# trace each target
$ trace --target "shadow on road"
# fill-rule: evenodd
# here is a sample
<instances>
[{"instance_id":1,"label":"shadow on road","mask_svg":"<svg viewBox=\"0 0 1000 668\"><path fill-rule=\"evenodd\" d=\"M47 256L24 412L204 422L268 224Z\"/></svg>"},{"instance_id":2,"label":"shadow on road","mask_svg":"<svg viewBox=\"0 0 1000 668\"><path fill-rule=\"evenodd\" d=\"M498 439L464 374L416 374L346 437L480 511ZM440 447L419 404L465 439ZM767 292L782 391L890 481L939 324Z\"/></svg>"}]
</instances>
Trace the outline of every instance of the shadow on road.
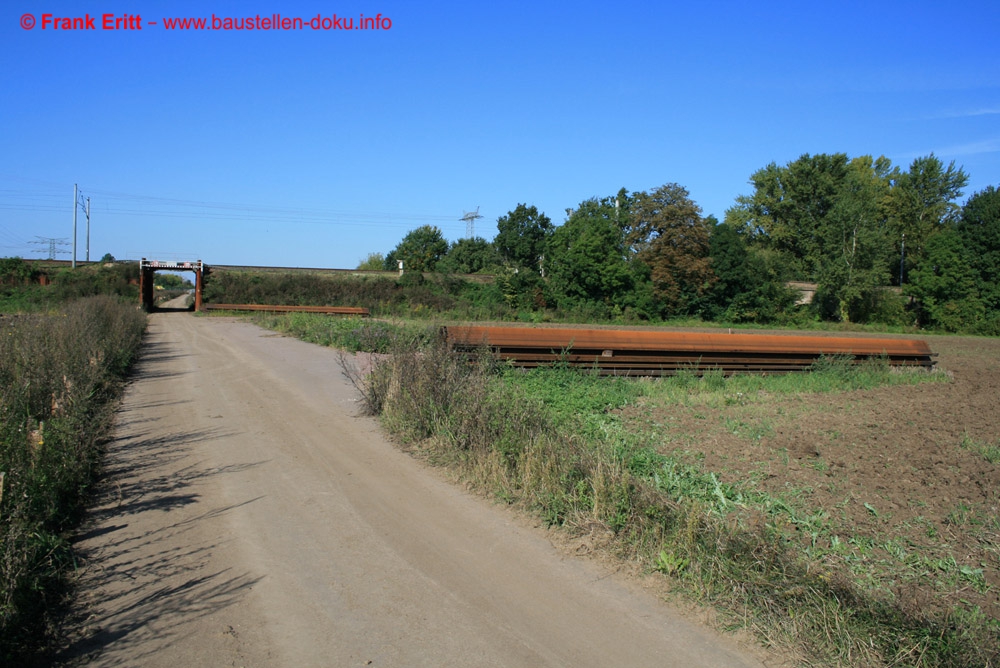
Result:
<instances>
[{"instance_id":1,"label":"shadow on road","mask_svg":"<svg viewBox=\"0 0 1000 668\"><path fill-rule=\"evenodd\" d=\"M194 313L194 307L170 307L156 306L151 312L158 313Z\"/></svg>"},{"instance_id":2,"label":"shadow on road","mask_svg":"<svg viewBox=\"0 0 1000 668\"><path fill-rule=\"evenodd\" d=\"M160 378L165 378L183 375L183 372L165 370L172 362L187 357L187 355L176 352L175 348L168 342L146 340L143 343L140 356L130 371L129 380L133 381Z\"/></svg>"},{"instance_id":3,"label":"shadow on road","mask_svg":"<svg viewBox=\"0 0 1000 668\"><path fill-rule=\"evenodd\" d=\"M87 665L113 644L129 657L129 665L142 666L163 647L183 639L181 633L169 620L183 617L186 622L194 621L234 604L263 577L226 570L187 578L171 578L169 584L157 585L152 581L129 592L128 603L116 610L114 616L96 614L80 620L85 626L84 633L52 658L52 665L68 667ZM116 597L90 601L93 606L110 606ZM146 651L129 650L130 647L149 647Z\"/></svg>"},{"instance_id":4,"label":"shadow on road","mask_svg":"<svg viewBox=\"0 0 1000 668\"><path fill-rule=\"evenodd\" d=\"M160 417L149 418L145 407L153 404L163 407L163 402L136 402L119 413L119 437L109 443L105 469L87 519L73 541L83 569L75 585L76 602L64 621L63 646L48 662L54 666L111 665L124 655L130 665L145 665L158 650L181 641L202 618L236 603L263 577L231 568L210 570L214 554L226 539L213 523L220 516L264 498L259 496L228 504L209 505L199 490L218 476L236 475L263 465L267 460L215 465L192 457L193 444L239 436L227 429L163 430Z\"/></svg>"}]
</instances>

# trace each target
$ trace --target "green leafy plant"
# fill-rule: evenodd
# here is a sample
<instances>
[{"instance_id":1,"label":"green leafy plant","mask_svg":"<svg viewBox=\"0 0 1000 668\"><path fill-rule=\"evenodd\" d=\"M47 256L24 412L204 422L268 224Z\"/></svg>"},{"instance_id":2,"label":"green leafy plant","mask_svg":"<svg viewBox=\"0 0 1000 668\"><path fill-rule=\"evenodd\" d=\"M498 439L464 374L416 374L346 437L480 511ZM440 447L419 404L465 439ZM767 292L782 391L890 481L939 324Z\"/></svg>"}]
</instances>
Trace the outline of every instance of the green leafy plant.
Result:
<instances>
[{"instance_id":1,"label":"green leafy plant","mask_svg":"<svg viewBox=\"0 0 1000 668\"><path fill-rule=\"evenodd\" d=\"M658 571L668 575L676 575L681 573L688 567L689 559L683 557L679 557L666 551L661 550L657 557L655 568Z\"/></svg>"}]
</instances>

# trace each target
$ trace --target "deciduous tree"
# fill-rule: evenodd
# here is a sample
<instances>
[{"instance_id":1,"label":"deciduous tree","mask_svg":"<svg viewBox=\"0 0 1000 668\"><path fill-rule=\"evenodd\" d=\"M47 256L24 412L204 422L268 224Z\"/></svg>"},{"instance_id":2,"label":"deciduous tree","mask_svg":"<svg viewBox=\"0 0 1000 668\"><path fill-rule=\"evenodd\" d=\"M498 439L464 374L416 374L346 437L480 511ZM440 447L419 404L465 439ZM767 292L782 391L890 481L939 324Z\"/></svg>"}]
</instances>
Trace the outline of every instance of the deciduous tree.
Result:
<instances>
[{"instance_id":1,"label":"deciduous tree","mask_svg":"<svg viewBox=\"0 0 1000 668\"><path fill-rule=\"evenodd\" d=\"M980 292L988 309L994 312L1000 311L1000 190L991 185L974 194L963 207L958 225L958 230L969 252L970 261L977 274L977 280Z\"/></svg>"},{"instance_id":2,"label":"deciduous tree","mask_svg":"<svg viewBox=\"0 0 1000 668\"><path fill-rule=\"evenodd\" d=\"M404 264L404 270L416 272L434 271L439 260L444 256L448 249L448 244L441 232L436 226L425 225L408 232L395 249L388 254L385 259L385 270L397 270L398 261L402 260Z\"/></svg>"},{"instance_id":3,"label":"deciduous tree","mask_svg":"<svg viewBox=\"0 0 1000 668\"><path fill-rule=\"evenodd\" d=\"M605 201L593 199L584 202L572 213L567 221L552 233L545 262L546 275L553 290L564 305L574 306L582 302L592 302L622 307L625 294L633 287L633 275L629 267L624 237L621 227L615 219L617 211Z\"/></svg>"},{"instance_id":4,"label":"deciduous tree","mask_svg":"<svg viewBox=\"0 0 1000 668\"><path fill-rule=\"evenodd\" d=\"M461 239L451 244L446 255L442 258L438 265L440 271L452 273L471 274L487 271L494 269L500 264L499 256L493 244L480 237Z\"/></svg>"},{"instance_id":5,"label":"deciduous tree","mask_svg":"<svg viewBox=\"0 0 1000 668\"><path fill-rule=\"evenodd\" d=\"M709 243L711 224L701 216L701 210L690 197L686 189L675 183L668 183L650 192L636 194L630 205L630 220L627 240L637 259L649 266L651 279L655 293L662 301L668 314L693 312L699 305L700 300L715 280L711 267Z\"/></svg>"},{"instance_id":6,"label":"deciduous tree","mask_svg":"<svg viewBox=\"0 0 1000 668\"><path fill-rule=\"evenodd\" d=\"M900 258L905 248L905 264L904 275L919 264L923 258L925 246L930 237L945 224L956 221L960 213L960 208L956 202L969 179L961 168L956 168L953 160L946 168L938 158L931 155L914 159L908 172L892 173L894 183L887 197L889 232L896 258ZM892 263L895 283L900 283L898 263Z\"/></svg>"},{"instance_id":7,"label":"deciduous tree","mask_svg":"<svg viewBox=\"0 0 1000 668\"><path fill-rule=\"evenodd\" d=\"M782 168L773 162L750 176L754 191L752 195L738 197L736 206L725 214L727 222L743 226L743 232L755 246L776 251L783 256L792 280L814 280L817 262L822 261L824 253L818 231L838 200L840 186L848 170L848 157L844 153L834 154L804 155Z\"/></svg>"},{"instance_id":8,"label":"deciduous tree","mask_svg":"<svg viewBox=\"0 0 1000 668\"><path fill-rule=\"evenodd\" d=\"M358 270L377 271L385 270L385 258L383 254L378 252L370 252L365 259L360 262L357 268Z\"/></svg>"},{"instance_id":9,"label":"deciduous tree","mask_svg":"<svg viewBox=\"0 0 1000 668\"><path fill-rule=\"evenodd\" d=\"M518 204L516 208L497 220L498 233L493 242L503 262L512 268L529 270L536 273L540 272L541 258L545 251L546 243L554 228L550 219L533 205Z\"/></svg>"},{"instance_id":10,"label":"deciduous tree","mask_svg":"<svg viewBox=\"0 0 1000 668\"><path fill-rule=\"evenodd\" d=\"M774 321L794 306L796 299L794 293L786 287L780 277L768 263L764 251L748 248L745 238L730 224L716 224L713 216L706 219L712 224L709 242L712 267L716 280L706 295L704 316L714 320L723 319L732 322L749 322L764 323Z\"/></svg>"},{"instance_id":11,"label":"deciduous tree","mask_svg":"<svg viewBox=\"0 0 1000 668\"><path fill-rule=\"evenodd\" d=\"M867 320L878 303L878 293L889 281L890 275L888 263L891 247L886 231L886 222L882 205L890 186L887 177L890 168L887 160L883 158L873 160L869 157L861 157L851 161L838 186L836 200L827 215L817 223L816 235L821 256L813 258L819 303L833 308L832 315L844 322Z\"/></svg>"},{"instance_id":12,"label":"deciduous tree","mask_svg":"<svg viewBox=\"0 0 1000 668\"><path fill-rule=\"evenodd\" d=\"M961 234L951 226L935 234L927 241L924 262L910 274L910 281L905 288L907 292L918 300L923 324L951 331L971 329L985 316L985 308L978 292L978 275L973 266L973 258Z\"/></svg>"},{"instance_id":13,"label":"deciduous tree","mask_svg":"<svg viewBox=\"0 0 1000 668\"><path fill-rule=\"evenodd\" d=\"M755 247L778 253L788 270L787 278L818 283L816 304L824 316L845 320L865 320L873 314L879 302L880 289L890 281L890 259L896 257L891 239L889 220L893 210L892 187L899 175L888 159L865 156L853 159L840 154L805 155L783 167L772 164L754 174L751 181L756 191L751 195L738 198L736 206L727 212L727 222L739 227ZM932 172L931 163L919 163L914 173Z\"/></svg>"}]
</instances>

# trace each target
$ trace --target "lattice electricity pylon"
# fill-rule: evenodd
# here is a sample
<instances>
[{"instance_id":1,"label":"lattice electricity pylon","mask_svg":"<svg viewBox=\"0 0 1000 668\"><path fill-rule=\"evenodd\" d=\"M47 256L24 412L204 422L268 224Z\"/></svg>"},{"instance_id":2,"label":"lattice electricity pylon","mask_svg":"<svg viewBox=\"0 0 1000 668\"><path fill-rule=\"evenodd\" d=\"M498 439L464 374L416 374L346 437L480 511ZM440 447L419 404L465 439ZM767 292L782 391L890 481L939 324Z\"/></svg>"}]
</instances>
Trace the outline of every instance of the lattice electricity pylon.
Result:
<instances>
[{"instance_id":1,"label":"lattice electricity pylon","mask_svg":"<svg viewBox=\"0 0 1000 668\"><path fill-rule=\"evenodd\" d=\"M467 238L471 239L474 238L474 220L484 217L479 214L479 206L474 212L465 212L463 216L460 220L466 222L467 226Z\"/></svg>"},{"instance_id":2,"label":"lattice electricity pylon","mask_svg":"<svg viewBox=\"0 0 1000 668\"><path fill-rule=\"evenodd\" d=\"M64 238L50 238L38 236L36 234L38 241L30 241L29 244L48 245L48 260L55 260L57 254L68 254L70 251L60 250L57 248L60 246L66 246L70 245L68 240Z\"/></svg>"}]
</instances>

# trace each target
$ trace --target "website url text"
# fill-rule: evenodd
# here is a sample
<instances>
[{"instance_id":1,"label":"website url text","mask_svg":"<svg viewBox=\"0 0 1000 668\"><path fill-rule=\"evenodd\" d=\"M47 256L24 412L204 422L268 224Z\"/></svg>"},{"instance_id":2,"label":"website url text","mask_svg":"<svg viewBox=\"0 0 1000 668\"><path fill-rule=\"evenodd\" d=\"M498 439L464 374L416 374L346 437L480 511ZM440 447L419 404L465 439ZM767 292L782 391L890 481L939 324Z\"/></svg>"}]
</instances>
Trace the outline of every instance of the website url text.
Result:
<instances>
[{"instance_id":1,"label":"website url text","mask_svg":"<svg viewBox=\"0 0 1000 668\"><path fill-rule=\"evenodd\" d=\"M63 17L48 13L41 14L36 18L35 14L27 13L21 16L21 27L27 31L37 27L43 30L64 31L91 30L140 30L151 27L169 30L250 31L266 31L270 30L289 31L302 30L335 31L344 30L383 31L392 29L392 18L379 14L372 16L359 15L349 17L335 14L326 16L318 14L314 17L284 16L278 13L267 16L260 15L237 17L212 15L208 17L182 18L162 18L158 20L143 20L140 14L109 14Z\"/></svg>"}]
</instances>

